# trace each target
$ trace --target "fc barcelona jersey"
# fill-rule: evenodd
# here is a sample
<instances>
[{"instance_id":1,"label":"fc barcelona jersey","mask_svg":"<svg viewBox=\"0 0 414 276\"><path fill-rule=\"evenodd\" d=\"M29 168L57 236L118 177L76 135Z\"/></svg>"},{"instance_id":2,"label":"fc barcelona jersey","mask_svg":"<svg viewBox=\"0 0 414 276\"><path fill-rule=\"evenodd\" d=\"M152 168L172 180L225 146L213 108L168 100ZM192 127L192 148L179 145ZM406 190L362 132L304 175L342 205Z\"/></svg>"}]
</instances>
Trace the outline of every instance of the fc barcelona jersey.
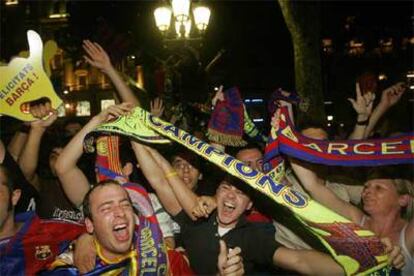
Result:
<instances>
[{"instance_id":1,"label":"fc barcelona jersey","mask_svg":"<svg viewBox=\"0 0 414 276\"><path fill-rule=\"evenodd\" d=\"M47 220L39 219L34 212L27 212L16 215L15 222L22 223L20 230L12 237L0 240L0 275L34 275L39 271L47 268L47 265L54 261L54 258L66 249L71 241L75 239L85 231L83 224L56 220Z\"/></svg>"}]
</instances>

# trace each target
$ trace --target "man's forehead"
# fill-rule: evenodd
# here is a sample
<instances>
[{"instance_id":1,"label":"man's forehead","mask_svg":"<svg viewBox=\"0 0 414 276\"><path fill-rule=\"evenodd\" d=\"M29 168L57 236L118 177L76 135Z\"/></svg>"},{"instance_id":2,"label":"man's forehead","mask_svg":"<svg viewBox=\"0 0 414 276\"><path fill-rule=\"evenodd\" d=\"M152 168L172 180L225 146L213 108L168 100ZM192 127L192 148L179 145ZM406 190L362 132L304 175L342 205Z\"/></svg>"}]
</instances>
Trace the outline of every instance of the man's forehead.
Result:
<instances>
[{"instance_id":1,"label":"man's forehead","mask_svg":"<svg viewBox=\"0 0 414 276\"><path fill-rule=\"evenodd\" d=\"M225 180L224 180L220 183L219 187L220 186L226 185L231 187L229 188L234 188L234 189L243 193L244 195L245 193L245 192L238 188L237 185L232 184L232 183Z\"/></svg>"},{"instance_id":2,"label":"man's forehead","mask_svg":"<svg viewBox=\"0 0 414 276\"><path fill-rule=\"evenodd\" d=\"M186 163L190 164L188 161L183 158L179 156L175 156L173 160L173 163Z\"/></svg>"},{"instance_id":3,"label":"man's forehead","mask_svg":"<svg viewBox=\"0 0 414 276\"><path fill-rule=\"evenodd\" d=\"M127 191L118 184L114 183L109 183L111 184L107 184L100 186L96 187L94 191L91 192L90 199L91 203L99 200L98 204L102 201L110 199L111 198L108 198L109 195L118 194L122 197L124 196L128 198Z\"/></svg>"},{"instance_id":4,"label":"man's forehead","mask_svg":"<svg viewBox=\"0 0 414 276\"><path fill-rule=\"evenodd\" d=\"M253 148L249 149L245 149L240 151L236 154L236 157L238 157L238 159L251 158L259 159L263 157L263 156L262 152L259 149Z\"/></svg>"}]
</instances>

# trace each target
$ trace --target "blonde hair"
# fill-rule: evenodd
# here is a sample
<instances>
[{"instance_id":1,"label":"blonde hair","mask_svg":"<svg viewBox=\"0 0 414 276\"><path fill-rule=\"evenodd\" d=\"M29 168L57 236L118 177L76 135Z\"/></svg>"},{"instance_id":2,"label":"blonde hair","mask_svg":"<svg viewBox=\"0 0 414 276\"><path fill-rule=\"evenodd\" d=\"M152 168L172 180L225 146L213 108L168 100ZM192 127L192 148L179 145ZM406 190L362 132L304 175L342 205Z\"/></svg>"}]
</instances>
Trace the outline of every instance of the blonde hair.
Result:
<instances>
[{"instance_id":1,"label":"blonde hair","mask_svg":"<svg viewBox=\"0 0 414 276\"><path fill-rule=\"evenodd\" d=\"M393 182L399 195L409 195L410 199L407 206L403 207L401 211L401 214L403 218L409 221L413 219L414 213L414 185L411 181L404 179L393 179Z\"/></svg>"}]
</instances>

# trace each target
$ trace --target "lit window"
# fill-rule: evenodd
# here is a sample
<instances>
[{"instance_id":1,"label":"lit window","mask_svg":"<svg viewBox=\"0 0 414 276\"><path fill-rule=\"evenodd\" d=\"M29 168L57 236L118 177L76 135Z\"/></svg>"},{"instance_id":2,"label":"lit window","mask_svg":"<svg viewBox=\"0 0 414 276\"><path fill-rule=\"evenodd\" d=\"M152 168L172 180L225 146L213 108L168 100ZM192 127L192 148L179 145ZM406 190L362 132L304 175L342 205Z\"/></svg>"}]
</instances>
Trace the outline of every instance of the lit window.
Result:
<instances>
[{"instance_id":1,"label":"lit window","mask_svg":"<svg viewBox=\"0 0 414 276\"><path fill-rule=\"evenodd\" d=\"M5 0L5 5L8 6L17 5L18 4L18 0Z\"/></svg>"},{"instance_id":2,"label":"lit window","mask_svg":"<svg viewBox=\"0 0 414 276\"><path fill-rule=\"evenodd\" d=\"M101 110L103 110L107 108L112 105L115 105L115 100L113 99L104 99L106 100L101 100Z\"/></svg>"},{"instance_id":3,"label":"lit window","mask_svg":"<svg viewBox=\"0 0 414 276\"><path fill-rule=\"evenodd\" d=\"M63 105L60 105L57 109L57 113L58 117L64 117L66 114L65 105L61 104Z\"/></svg>"},{"instance_id":4,"label":"lit window","mask_svg":"<svg viewBox=\"0 0 414 276\"><path fill-rule=\"evenodd\" d=\"M90 108L90 102L88 101L78 101L76 105L76 116L89 116L91 115Z\"/></svg>"},{"instance_id":5,"label":"lit window","mask_svg":"<svg viewBox=\"0 0 414 276\"><path fill-rule=\"evenodd\" d=\"M88 71L83 69L79 69L75 71L76 81L76 86L78 90L84 89L88 87Z\"/></svg>"}]
</instances>

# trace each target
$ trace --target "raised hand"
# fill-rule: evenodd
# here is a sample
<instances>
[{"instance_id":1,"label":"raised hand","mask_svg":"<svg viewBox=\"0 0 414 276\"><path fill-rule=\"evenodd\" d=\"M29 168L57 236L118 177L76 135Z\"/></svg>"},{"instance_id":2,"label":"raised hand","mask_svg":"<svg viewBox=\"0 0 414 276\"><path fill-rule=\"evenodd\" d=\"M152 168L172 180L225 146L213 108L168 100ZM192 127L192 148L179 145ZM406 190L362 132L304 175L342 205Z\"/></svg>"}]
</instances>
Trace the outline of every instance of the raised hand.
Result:
<instances>
[{"instance_id":1,"label":"raised hand","mask_svg":"<svg viewBox=\"0 0 414 276\"><path fill-rule=\"evenodd\" d=\"M81 274L85 274L90 271L94 269L96 256L97 254L95 249L93 237L86 233L80 236L76 241L76 245L73 254L74 264L78 269Z\"/></svg>"},{"instance_id":2,"label":"raised hand","mask_svg":"<svg viewBox=\"0 0 414 276\"><path fill-rule=\"evenodd\" d=\"M403 94L406 89L406 85L402 82L400 82L382 91L381 99L379 104L378 105L382 107L387 109L394 105L399 101Z\"/></svg>"},{"instance_id":3,"label":"raised hand","mask_svg":"<svg viewBox=\"0 0 414 276\"><path fill-rule=\"evenodd\" d=\"M220 85L219 89L218 90L212 100L212 106L214 107L216 105L217 101L224 101L223 85Z\"/></svg>"},{"instance_id":4,"label":"raised hand","mask_svg":"<svg viewBox=\"0 0 414 276\"><path fill-rule=\"evenodd\" d=\"M153 116L160 117L163 115L164 107L163 102L161 98L157 97L152 101L150 103L150 111Z\"/></svg>"},{"instance_id":5,"label":"raised hand","mask_svg":"<svg viewBox=\"0 0 414 276\"><path fill-rule=\"evenodd\" d=\"M214 197L206 196L201 196L197 198L197 205L193 208L192 213L196 218L200 218L203 217L208 218L211 213L217 206L216 200Z\"/></svg>"},{"instance_id":6,"label":"raised hand","mask_svg":"<svg viewBox=\"0 0 414 276\"><path fill-rule=\"evenodd\" d=\"M109 106L108 108L102 111L96 117L99 121L101 123L106 122L114 118L128 114L132 109L133 105L129 103L121 103L123 104Z\"/></svg>"},{"instance_id":7,"label":"raised hand","mask_svg":"<svg viewBox=\"0 0 414 276\"><path fill-rule=\"evenodd\" d=\"M30 124L32 128L40 128L45 129L51 125L56 121L57 117L57 111L53 109L50 102L47 102L43 104L39 104L31 106L29 112L34 116L32 117L38 118L38 120L32 121Z\"/></svg>"},{"instance_id":8,"label":"raised hand","mask_svg":"<svg viewBox=\"0 0 414 276\"><path fill-rule=\"evenodd\" d=\"M271 127L276 130L280 129L279 128L280 120L281 110L279 109L277 109L273 115L271 119Z\"/></svg>"},{"instance_id":9,"label":"raised hand","mask_svg":"<svg viewBox=\"0 0 414 276\"><path fill-rule=\"evenodd\" d=\"M112 65L109 57L105 50L97 43L96 42L92 42L88 40L84 40L83 43L83 48L89 56L84 55L85 60L90 64L93 66L98 68L103 71L107 73L112 67Z\"/></svg>"},{"instance_id":10,"label":"raised hand","mask_svg":"<svg viewBox=\"0 0 414 276\"><path fill-rule=\"evenodd\" d=\"M388 263L394 267L398 269L400 269L404 267L405 263L404 257L401 252L401 248L399 246L395 245L393 246L389 238L382 238L381 241L385 248L385 251L388 256Z\"/></svg>"},{"instance_id":11,"label":"raised hand","mask_svg":"<svg viewBox=\"0 0 414 276\"><path fill-rule=\"evenodd\" d=\"M356 83L356 99L348 98L348 101L350 101L355 111L357 112L358 116L358 120L367 120L371 114L372 113L373 103L376 95L371 92L367 92L363 96L360 89L359 83Z\"/></svg>"},{"instance_id":12,"label":"raised hand","mask_svg":"<svg viewBox=\"0 0 414 276\"><path fill-rule=\"evenodd\" d=\"M226 275L227 276L235 276L244 275L244 267L242 258L240 255L242 250L238 247L228 250L226 243L222 240L220 240L220 252L218 258L218 265L219 275L222 276Z\"/></svg>"}]
</instances>

